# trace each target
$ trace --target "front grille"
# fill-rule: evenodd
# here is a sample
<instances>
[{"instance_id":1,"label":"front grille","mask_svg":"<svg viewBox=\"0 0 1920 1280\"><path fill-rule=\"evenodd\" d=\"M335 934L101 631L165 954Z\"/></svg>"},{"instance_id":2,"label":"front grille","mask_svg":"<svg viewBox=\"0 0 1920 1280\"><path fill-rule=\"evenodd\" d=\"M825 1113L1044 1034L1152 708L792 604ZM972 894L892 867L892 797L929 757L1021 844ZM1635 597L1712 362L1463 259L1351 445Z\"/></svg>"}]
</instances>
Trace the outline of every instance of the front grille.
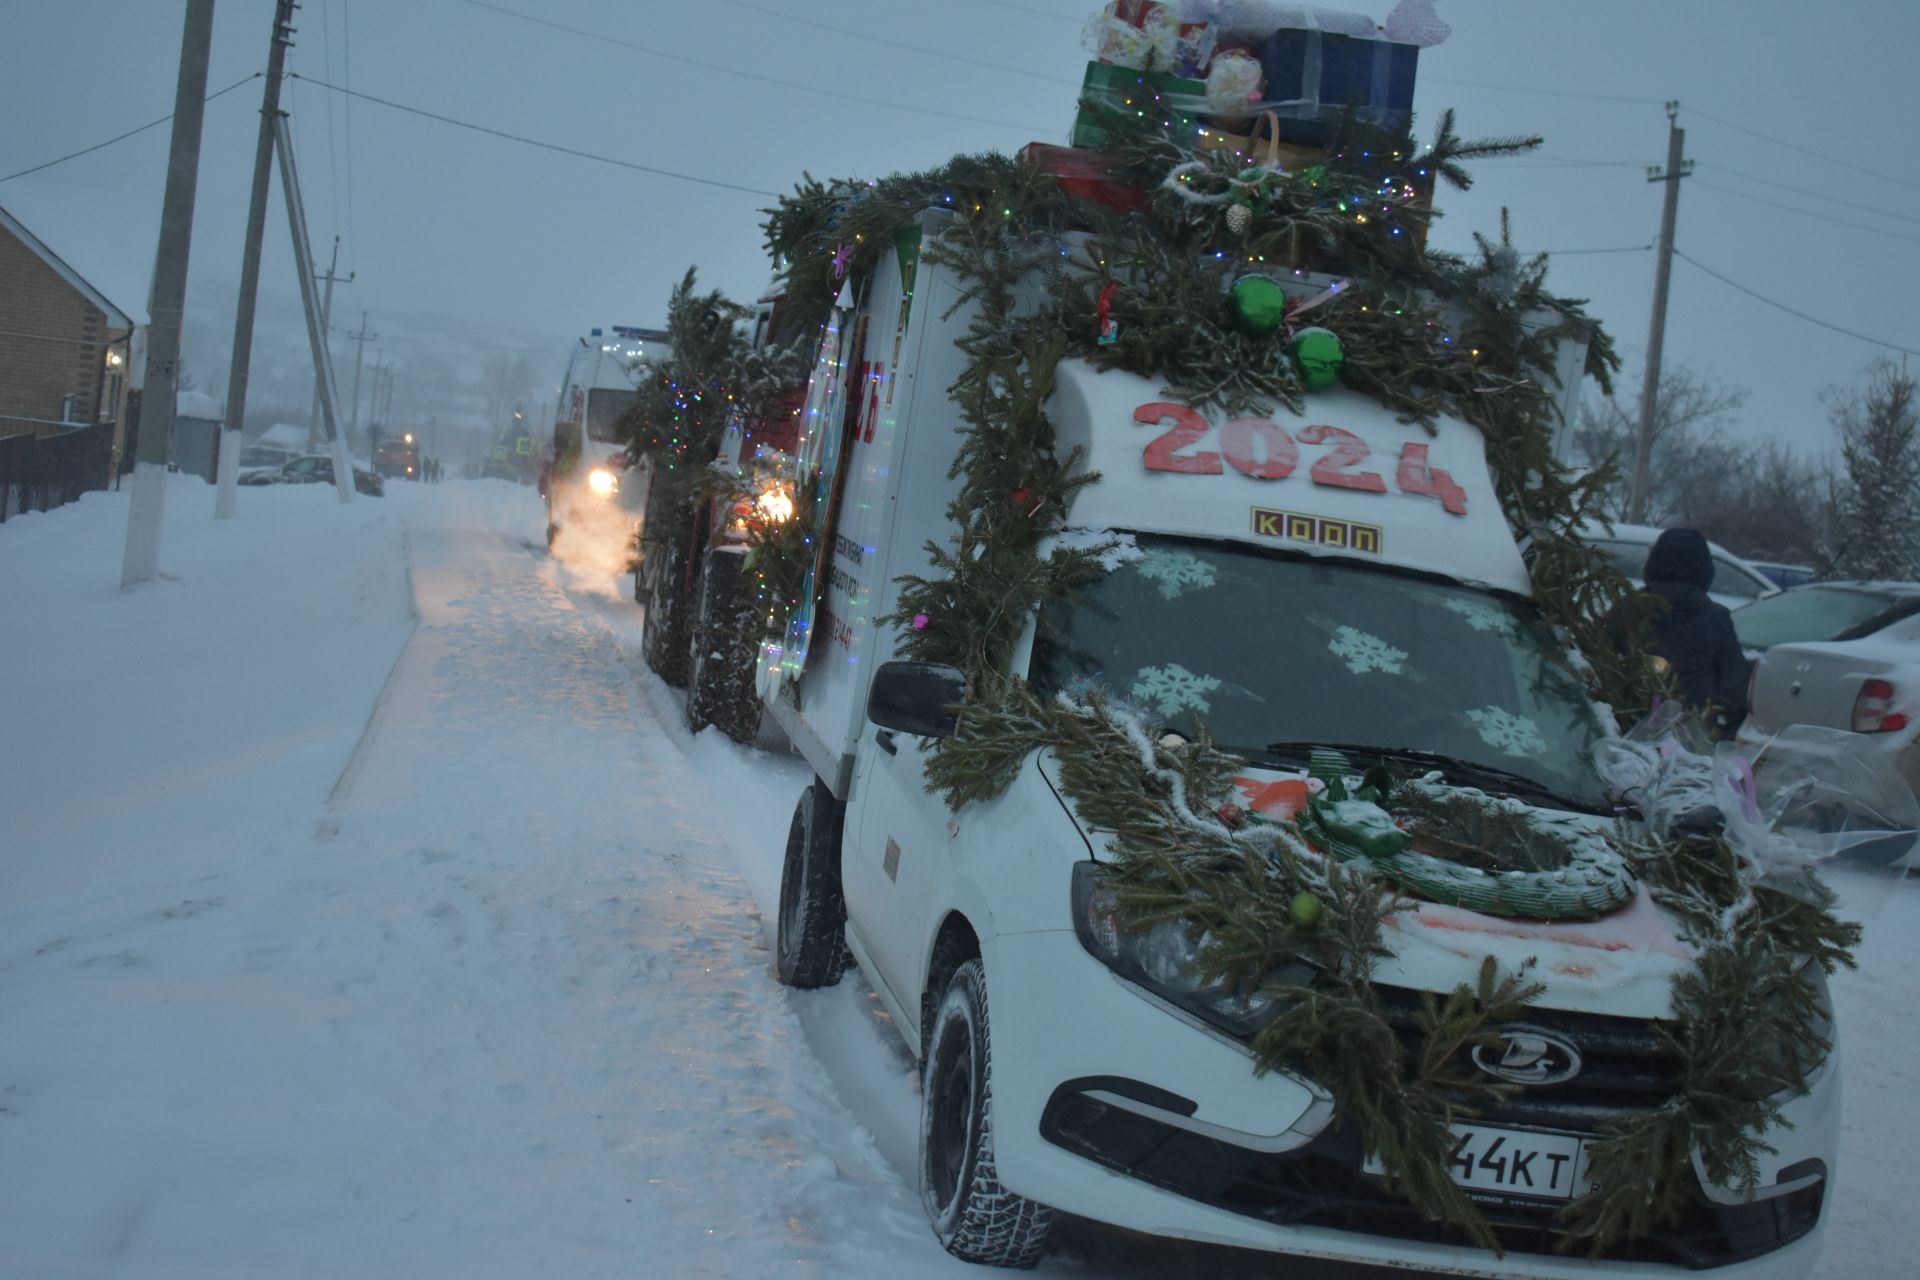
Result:
<instances>
[{"instance_id":1,"label":"front grille","mask_svg":"<svg viewBox=\"0 0 1920 1280\"><path fill-rule=\"evenodd\" d=\"M1041 1134L1048 1142L1112 1170L1195 1200L1275 1224L1318 1226L1402 1239L1451 1244L1470 1244L1459 1229L1424 1219L1406 1202L1383 1192L1379 1181L1362 1172L1358 1138L1337 1124L1307 1146L1277 1155L1258 1152L1090 1097L1090 1082L1074 1081L1057 1088L1042 1116ZM1821 1216L1825 1177L1799 1191L1746 1204L1723 1207L1693 1196L1676 1225L1607 1250L1608 1260L1658 1262L1702 1270L1742 1261L1780 1248L1810 1232ZM1557 1204L1489 1199L1479 1205L1508 1252L1551 1254L1558 1241ZM1107 1080L1098 1086L1108 1092L1128 1092Z\"/></svg>"},{"instance_id":2,"label":"front grille","mask_svg":"<svg viewBox=\"0 0 1920 1280\"><path fill-rule=\"evenodd\" d=\"M1628 1112L1650 1110L1666 1102L1678 1089L1683 1066L1676 1048L1658 1021L1530 1007L1520 1021L1553 1034L1575 1046L1582 1058L1580 1073L1562 1084L1516 1087L1511 1100L1484 1109L1481 1116L1489 1121L1582 1133L1594 1133L1605 1121ZM1375 986L1378 995L1410 1058L1417 1059L1421 1046L1419 1023L1420 993L1402 988ZM1469 1055L1464 1050L1457 1065L1472 1070Z\"/></svg>"}]
</instances>

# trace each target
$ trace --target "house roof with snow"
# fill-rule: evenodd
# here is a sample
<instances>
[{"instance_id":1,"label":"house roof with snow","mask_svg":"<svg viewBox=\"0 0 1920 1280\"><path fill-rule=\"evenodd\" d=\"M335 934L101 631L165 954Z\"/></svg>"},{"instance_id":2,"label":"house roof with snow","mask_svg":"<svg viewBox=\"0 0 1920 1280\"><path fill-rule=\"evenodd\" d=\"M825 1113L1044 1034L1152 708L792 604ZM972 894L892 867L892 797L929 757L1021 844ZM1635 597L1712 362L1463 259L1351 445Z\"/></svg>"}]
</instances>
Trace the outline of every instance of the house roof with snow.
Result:
<instances>
[{"instance_id":1,"label":"house roof with snow","mask_svg":"<svg viewBox=\"0 0 1920 1280\"><path fill-rule=\"evenodd\" d=\"M263 443L283 445L304 450L309 436L308 426L288 423L276 423L251 442L255 444Z\"/></svg>"},{"instance_id":2,"label":"house roof with snow","mask_svg":"<svg viewBox=\"0 0 1920 1280\"><path fill-rule=\"evenodd\" d=\"M134 328L134 321L4 208L0 206L0 227L8 231L105 315L109 327L123 329Z\"/></svg>"}]
</instances>

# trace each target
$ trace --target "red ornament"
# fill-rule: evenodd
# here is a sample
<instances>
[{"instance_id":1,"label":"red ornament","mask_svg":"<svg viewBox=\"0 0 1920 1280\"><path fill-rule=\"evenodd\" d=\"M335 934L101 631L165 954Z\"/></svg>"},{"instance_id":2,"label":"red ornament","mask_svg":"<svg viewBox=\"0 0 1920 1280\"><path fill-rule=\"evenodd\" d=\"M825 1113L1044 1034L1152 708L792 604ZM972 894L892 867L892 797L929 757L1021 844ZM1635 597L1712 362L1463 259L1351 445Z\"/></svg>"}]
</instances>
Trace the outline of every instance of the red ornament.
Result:
<instances>
[{"instance_id":1,"label":"red ornament","mask_svg":"<svg viewBox=\"0 0 1920 1280\"><path fill-rule=\"evenodd\" d=\"M1244 818L1246 812L1236 804L1229 802L1221 804L1216 810L1216 814L1223 824L1231 828L1238 827Z\"/></svg>"},{"instance_id":2,"label":"red ornament","mask_svg":"<svg viewBox=\"0 0 1920 1280\"><path fill-rule=\"evenodd\" d=\"M1013 492L1012 498L1015 505L1023 508L1027 506L1031 499L1030 491L1024 485Z\"/></svg>"},{"instance_id":3,"label":"red ornament","mask_svg":"<svg viewBox=\"0 0 1920 1280\"><path fill-rule=\"evenodd\" d=\"M1118 286L1117 281L1109 281L1103 288L1097 298L1096 305L1098 335L1096 340L1103 345L1110 344L1117 340L1117 326L1112 318L1112 301Z\"/></svg>"}]
</instances>

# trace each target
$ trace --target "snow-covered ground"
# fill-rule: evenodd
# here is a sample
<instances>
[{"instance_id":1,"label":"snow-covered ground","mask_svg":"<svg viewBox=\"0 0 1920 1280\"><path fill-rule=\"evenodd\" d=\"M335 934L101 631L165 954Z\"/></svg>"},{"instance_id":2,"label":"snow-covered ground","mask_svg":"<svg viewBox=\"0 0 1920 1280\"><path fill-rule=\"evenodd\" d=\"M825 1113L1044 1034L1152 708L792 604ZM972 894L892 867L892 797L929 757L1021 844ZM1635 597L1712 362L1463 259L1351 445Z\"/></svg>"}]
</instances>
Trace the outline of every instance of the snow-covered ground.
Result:
<instances>
[{"instance_id":1,"label":"snow-covered ground","mask_svg":"<svg viewBox=\"0 0 1920 1280\"><path fill-rule=\"evenodd\" d=\"M0 1276L67 1277L977 1277L929 1236L913 1183L915 1074L857 975L828 992L789 993L768 976L767 943L786 825L805 767L681 729L675 699L638 662L638 610L605 573L548 558L532 491L496 482L403 485L342 510L327 486L243 492L240 519L216 525L208 486L175 478L159 582L129 594L116 590L125 496L106 494L0 526L0 1181ZM1821 1276L1884 1280L1912 1273L1908 1215L1920 1080L1920 881L1841 880L1870 925L1860 971L1837 981L1849 1098L1840 1181ZM1041 1274L1104 1277L1273 1275L1273 1260L1068 1223Z\"/></svg>"}]
</instances>

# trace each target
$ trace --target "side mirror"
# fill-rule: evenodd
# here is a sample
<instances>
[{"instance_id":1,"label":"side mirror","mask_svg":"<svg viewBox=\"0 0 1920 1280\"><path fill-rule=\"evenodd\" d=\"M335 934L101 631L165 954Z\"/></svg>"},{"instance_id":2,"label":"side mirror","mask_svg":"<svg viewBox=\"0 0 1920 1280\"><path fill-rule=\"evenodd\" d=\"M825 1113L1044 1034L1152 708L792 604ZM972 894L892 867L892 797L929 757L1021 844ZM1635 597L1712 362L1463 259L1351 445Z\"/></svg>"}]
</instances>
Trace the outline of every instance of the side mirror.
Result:
<instances>
[{"instance_id":1,"label":"side mirror","mask_svg":"<svg viewBox=\"0 0 1920 1280\"><path fill-rule=\"evenodd\" d=\"M956 718L945 709L964 700L967 687L966 676L956 668L944 664L914 661L890 661L880 665L871 683L866 713L868 719L880 727L922 737L940 738L953 735Z\"/></svg>"}]
</instances>

